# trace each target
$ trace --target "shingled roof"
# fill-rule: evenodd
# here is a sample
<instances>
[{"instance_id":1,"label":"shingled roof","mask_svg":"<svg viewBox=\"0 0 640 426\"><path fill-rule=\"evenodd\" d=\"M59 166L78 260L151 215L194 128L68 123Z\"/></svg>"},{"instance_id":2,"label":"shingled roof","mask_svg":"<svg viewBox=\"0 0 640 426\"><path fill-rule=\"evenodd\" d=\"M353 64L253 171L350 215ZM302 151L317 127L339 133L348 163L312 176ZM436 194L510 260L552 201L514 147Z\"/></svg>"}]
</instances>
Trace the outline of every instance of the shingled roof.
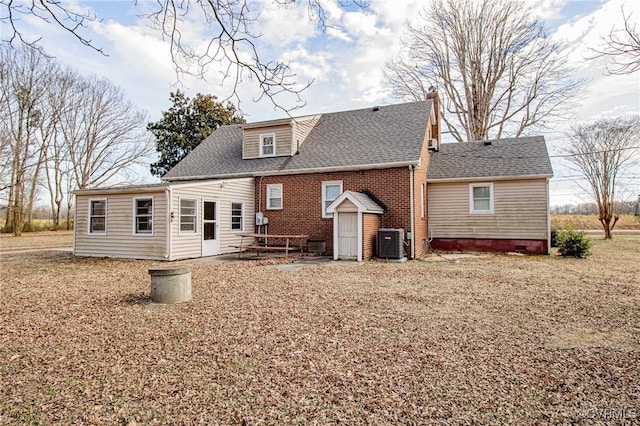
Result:
<instances>
[{"instance_id":1,"label":"shingled roof","mask_svg":"<svg viewBox=\"0 0 640 426\"><path fill-rule=\"evenodd\" d=\"M300 147L299 153L293 156L250 159L242 159L242 129L240 125L221 126L162 178L168 181L300 173L323 171L354 170L369 168L379 168L418 164L432 107L432 100L423 101L340 112L323 114Z\"/></svg>"},{"instance_id":2,"label":"shingled roof","mask_svg":"<svg viewBox=\"0 0 640 426\"><path fill-rule=\"evenodd\" d=\"M475 142L449 143L441 144L439 151L432 153L427 177L428 181L516 177L551 177L553 173L544 138L541 136L531 137L512 138Z\"/></svg>"}]
</instances>

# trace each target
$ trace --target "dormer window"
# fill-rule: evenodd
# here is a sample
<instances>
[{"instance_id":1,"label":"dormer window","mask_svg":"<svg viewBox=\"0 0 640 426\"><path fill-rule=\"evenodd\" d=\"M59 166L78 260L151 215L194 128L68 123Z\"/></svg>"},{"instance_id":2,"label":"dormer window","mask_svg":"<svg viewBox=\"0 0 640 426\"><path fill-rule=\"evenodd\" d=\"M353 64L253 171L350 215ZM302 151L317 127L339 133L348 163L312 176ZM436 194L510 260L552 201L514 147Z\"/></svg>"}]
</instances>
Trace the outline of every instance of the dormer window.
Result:
<instances>
[{"instance_id":1,"label":"dormer window","mask_svg":"<svg viewBox=\"0 0 640 426\"><path fill-rule=\"evenodd\" d=\"M260 135L260 156L263 157L275 156L275 133L265 134Z\"/></svg>"}]
</instances>

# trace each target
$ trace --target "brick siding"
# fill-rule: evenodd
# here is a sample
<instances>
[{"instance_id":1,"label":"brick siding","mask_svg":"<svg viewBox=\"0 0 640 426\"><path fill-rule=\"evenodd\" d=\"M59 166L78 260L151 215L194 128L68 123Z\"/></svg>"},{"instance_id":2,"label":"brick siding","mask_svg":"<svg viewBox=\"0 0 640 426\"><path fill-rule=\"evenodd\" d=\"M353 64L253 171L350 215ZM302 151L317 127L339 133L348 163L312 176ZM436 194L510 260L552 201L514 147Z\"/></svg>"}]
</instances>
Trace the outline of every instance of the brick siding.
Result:
<instances>
[{"instance_id":1,"label":"brick siding","mask_svg":"<svg viewBox=\"0 0 640 426\"><path fill-rule=\"evenodd\" d=\"M380 227L380 223L381 219L380 215L374 214L363 214L363 260L368 260L377 255L377 234Z\"/></svg>"},{"instance_id":2,"label":"brick siding","mask_svg":"<svg viewBox=\"0 0 640 426\"><path fill-rule=\"evenodd\" d=\"M322 181L343 181L343 190L358 192L367 190L386 206L387 210L380 218L380 227L410 230L409 167L399 167L388 169L276 176L256 177L256 201L257 211L262 211L269 220L268 233L300 233L309 235L309 239L326 241L328 254L333 252L333 218L322 218ZM283 208L279 210L266 210L266 185L280 183L283 187Z\"/></svg>"}]
</instances>

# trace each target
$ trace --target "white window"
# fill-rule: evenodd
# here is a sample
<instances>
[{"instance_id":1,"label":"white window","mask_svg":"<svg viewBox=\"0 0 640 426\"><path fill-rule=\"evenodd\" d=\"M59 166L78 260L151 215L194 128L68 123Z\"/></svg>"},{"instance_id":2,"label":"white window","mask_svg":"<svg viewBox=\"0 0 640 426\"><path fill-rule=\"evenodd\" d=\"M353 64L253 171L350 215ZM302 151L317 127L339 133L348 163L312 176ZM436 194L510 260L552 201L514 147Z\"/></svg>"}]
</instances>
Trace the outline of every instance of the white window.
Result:
<instances>
[{"instance_id":1,"label":"white window","mask_svg":"<svg viewBox=\"0 0 640 426\"><path fill-rule=\"evenodd\" d=\"M107 201L106 199L102 199L98 200L89 200L89 227L88 232L92 234L106 234Z\"/></svg>"},{"instance_id":2,"label":"white window","mask_svg":"<svg viewBox=\"0 0 640 426\"><path fill-rule=\"evenodd\" d=\"M272 210L277 210L282 209L283 203L282 184L271 184L266 186L267 198L267 209Z\"/></svg>"},{"instance_id":3,"label":"white window","mask_svg":"<svg viewBox=\"0 0 640 426\"><path fill-rule=\"evenodd\" d=\"M153 198L134 198L134 234L152 234L153 232L152 228L153 224Z\"/></svg>"},{"instance_id":4,"label":"white window","mask_svg":"<svg viewBox=\"0 0 640 426\"><path fill-rule=\"evenodd\" d=\"M231 202L231 229L235 231L243 231L244 217L244 208L243 203L239 203Z\"/></svg>"},{"instance_id":5,"label":"white window","mask_svg":"<svg viewBox=\"0 0 640 426\"><path fill-rule=\"evenodd\" d=\"M473 213L493 213L493 183L488 183L486 184L469 184L469 190L470 212Z\"/></svg>"},{"instance_id":6,"label":"white window","mask_svg":"<svg viewBox=\"0 0 640 426\"><path fill-rule=\"evenodd\" d=\"M275 134L265 134L260 136L260 156L262 157L275 156Z\"/></svg>"},{"instance_id":7,"label":"white window","mask_svg":"<svg viewBox=\"0 0 640 426\"><path fill-rule=\"evenodd\" d=\"M197 204L197 200L193 199L180 199L179 231L182 232L196 232L196 222Z\"/></svg>"},{"instance_id":8,"label":"white window","mask_svg":"<svg viewBox=\"0 0 640 426\"><path fill-rule=\"evenodd\" d=\"M327 208L343 191L343 181L327 181L322 183L322 218L330 218L334 216L331 214L327 213Z\"/></svg>"}]
</instances>

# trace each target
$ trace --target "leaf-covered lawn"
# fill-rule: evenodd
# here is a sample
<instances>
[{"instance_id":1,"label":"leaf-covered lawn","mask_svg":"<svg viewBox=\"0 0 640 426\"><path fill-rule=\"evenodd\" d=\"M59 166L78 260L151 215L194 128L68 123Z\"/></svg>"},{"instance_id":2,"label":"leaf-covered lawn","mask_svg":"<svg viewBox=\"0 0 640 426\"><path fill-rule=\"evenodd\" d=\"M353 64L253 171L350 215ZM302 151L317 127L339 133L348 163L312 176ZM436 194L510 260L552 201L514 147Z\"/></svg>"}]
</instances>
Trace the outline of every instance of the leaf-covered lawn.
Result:
<instances>
[{"instance_id":1,"label":"leaf-covered lawn","mask_svg":"<svg viewBox=\"0 0 640 426\"><path fill-rule=\"evenodd\" d=\"M11 234L0 234L0 253L21 250L30 250L42 248L71 247L73 243L73 231L43 231L41 232L24 232L20 237L15 237Z\"/></svg>"},{"instance_id":2,"label":"leaf-covered lawn","mask_svg":"<svg viewBox=\"0 0 640 426\"><path fill-rule=\"evenodd\" d=\"M594 255L585 260L539 257L494 256L466 259L457 263L416 261L399 264L371 262L351 267L317 266L293 272L263 268L256 262L232 262L224 265L194 264L191 302L172 306L149 304L149 268L152 262L73 258L69 253L43 252L3 255L0 275L2 302L0 321L0 424L242 424L325 423L370 424L552 423L603 424L640 421L640 235L596 242Z\"/></svg>"}]
</instances>

